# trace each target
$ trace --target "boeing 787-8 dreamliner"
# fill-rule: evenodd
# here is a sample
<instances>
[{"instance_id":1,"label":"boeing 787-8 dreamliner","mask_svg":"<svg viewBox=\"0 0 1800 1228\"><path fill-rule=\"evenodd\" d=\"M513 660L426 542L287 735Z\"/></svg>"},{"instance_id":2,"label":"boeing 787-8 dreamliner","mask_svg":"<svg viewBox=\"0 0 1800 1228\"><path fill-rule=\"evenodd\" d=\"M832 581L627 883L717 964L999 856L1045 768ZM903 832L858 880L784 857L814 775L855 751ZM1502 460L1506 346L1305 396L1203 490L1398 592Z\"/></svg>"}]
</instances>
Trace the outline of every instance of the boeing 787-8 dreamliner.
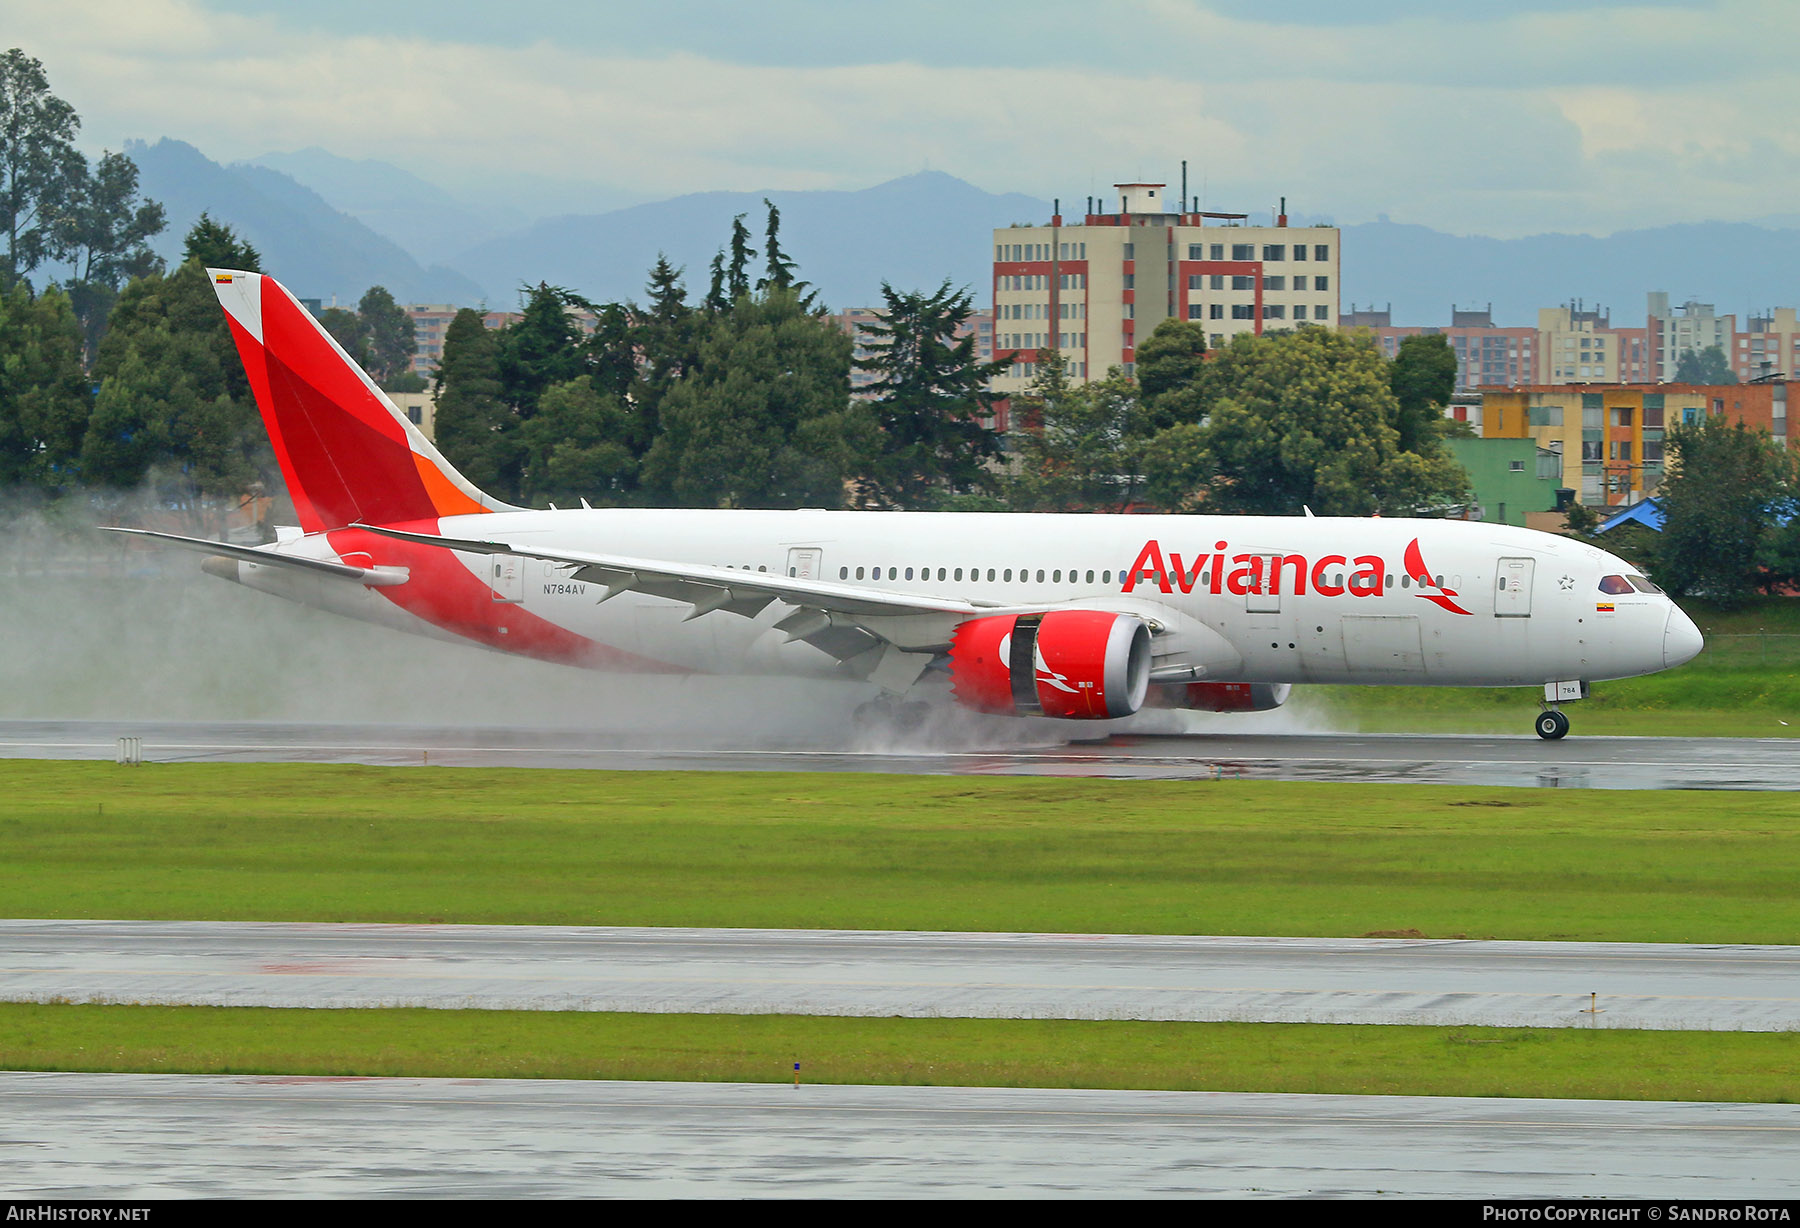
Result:
<instances>
[{"instance_id":1,"label":"boeing 787-8 dreamliner","mask_svg":"<svg viewBox=\"0 0 1800 1228\"><path fill-rule=\"evenodd\" d=\"M1689 661L1703 646L1697 627L1664 593L1623 560L1579 541L1512 527L1433 519L928 513L511 507L480 491L454 469L282 285L259 273L211 271L300 523L255 548L125 529L208 553L207 573L350 617L567 664L612 670L824 677L874 684L898 715L933 697L991 713L1075 719L1124 718L1149 705L1219 711L1271 709L1298 683L1542 687L1536 732L1551 739L1568 732L1562 703L1586 695L1589 683L1656 672Z\"/></svg>"}]
</instances>

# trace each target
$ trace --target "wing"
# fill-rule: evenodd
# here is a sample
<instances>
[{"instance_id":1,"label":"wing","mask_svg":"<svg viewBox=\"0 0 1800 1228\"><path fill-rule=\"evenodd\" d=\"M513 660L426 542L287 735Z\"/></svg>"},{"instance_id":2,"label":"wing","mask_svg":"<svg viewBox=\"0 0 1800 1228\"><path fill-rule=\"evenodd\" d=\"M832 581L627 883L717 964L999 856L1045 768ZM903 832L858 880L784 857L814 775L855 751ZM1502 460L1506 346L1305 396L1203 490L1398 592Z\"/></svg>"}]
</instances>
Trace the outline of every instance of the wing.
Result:
<instances>
[{"instance_id":1,"label":"wing","mask_svg":"<svg viewBox=\"0 0 1800 1228\"><path fill-rule=\"evenodd\" d=\"M222 556L267 565L287 567L319 573L378 587L404 584L409 578L408 569L401 567L362 567L278 552L262 547L252 547L146 530L107 526L100 526L106 531L149 539L214 556Z\"/></svg>"},{"instance_id":2,"label":"wing","mask_svg":"<svg viewBox=\"0 0 1800 1228\"><path fill-rule=\"evenodd\" d=\"M932 661L948 651L957 625L973 617L1041 613L1070 607L1063 603L1013 604L895 592L750 570L539 547L515 542L452 538L360 523L353 528L408 542L477 554L502 554L543 560L567 568L572 577L602 587L601 602L626 591L642 592L690 605L689 620L720 609L749 619L777 601L790 608L774 625L792 640L804 641L840 659L855 673L892 690L905 690ZM1074 604L1084 609L1114 609L1142 620L1155 638L1153 681L1192 681L1242 663L1240 655L1213 629L1156 603L1128 599L1096 600L1089 596Z\"/></svg>"},{"instance_id":3,"label":"wing","mask_svg":"<svg viewBox=\"0 0 1800 1228\"><path fill-rule=\"evenodd\" d=\"M602 587L601 602L631 590L689 604L688 620L720 609L750 619L778 600L793 608L774 624L791 640L805 640L846 662L888 644L903 652L930 654L947 650L955 626L971 617L1023 610L997 603L894 592L757 571L579 551L553 550L516 542L453 538L358 523L353 528L412 543L478 554L502 554L543 560L567 568L571 577Z\"/></svg>"}]
</instances>

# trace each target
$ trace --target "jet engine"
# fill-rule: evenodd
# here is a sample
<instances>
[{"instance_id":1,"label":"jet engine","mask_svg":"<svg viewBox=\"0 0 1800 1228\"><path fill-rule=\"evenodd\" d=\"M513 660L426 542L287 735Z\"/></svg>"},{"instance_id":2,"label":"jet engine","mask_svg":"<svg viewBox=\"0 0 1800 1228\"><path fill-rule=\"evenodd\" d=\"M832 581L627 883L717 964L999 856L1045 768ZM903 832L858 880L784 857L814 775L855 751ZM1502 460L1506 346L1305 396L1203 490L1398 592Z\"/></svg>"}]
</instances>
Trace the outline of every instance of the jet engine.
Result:
<instances>
[{"instance_id":1,"label":"jet engine","mask_svg":"<svg viewBox=\"0 0 1800 1228\"><path fill-rule=\"evenodd\" d=\"M1151 656L1148 624L1130 615L1101 611L1061 610L1039 615L1000 615L963 622L954 631L949 654L953 696L959 703L983 712L1008 715L1038 715L1068 719L1104 719L1130 716L1142 706L1148 690Z\"/></svg>"},{"instance_id":2,"label":"jet engine","mask_svg":"<svg viewBox=\"0 0 1800 1228\"><path fill-rule=\"evenodd\" d=\"M1160 706L1212 712L1261 712L1277 708L1286 702L1291 691L1291 684L1242 683L1238 682L1200 682L1158 688Z\"/></svg>"}]
</instances>

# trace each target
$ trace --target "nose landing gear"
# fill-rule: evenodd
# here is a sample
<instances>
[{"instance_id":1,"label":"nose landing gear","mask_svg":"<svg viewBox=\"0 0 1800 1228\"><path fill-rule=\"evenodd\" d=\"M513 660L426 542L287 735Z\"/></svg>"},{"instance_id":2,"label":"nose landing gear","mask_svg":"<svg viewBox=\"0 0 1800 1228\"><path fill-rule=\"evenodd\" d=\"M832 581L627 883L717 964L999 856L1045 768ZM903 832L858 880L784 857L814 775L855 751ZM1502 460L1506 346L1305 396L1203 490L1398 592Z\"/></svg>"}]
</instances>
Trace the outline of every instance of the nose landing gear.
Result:
<instances>
[{"instance_id":1,"label":"nose landing gear","mask_svg":"<svg viewBox=\"0 0 1800 1228\"><path fill-rule=\"evenodd\" d=\"M1543 709L1537 716L1534 726L1539 737L1545 740L1558 740L1564 737L1569 729L1569 718L1557 707L1560 703L1588 698L1589 690L1588 683L1580 680L1548 682L1543 687Z\"/></svg>"}]
</instances>

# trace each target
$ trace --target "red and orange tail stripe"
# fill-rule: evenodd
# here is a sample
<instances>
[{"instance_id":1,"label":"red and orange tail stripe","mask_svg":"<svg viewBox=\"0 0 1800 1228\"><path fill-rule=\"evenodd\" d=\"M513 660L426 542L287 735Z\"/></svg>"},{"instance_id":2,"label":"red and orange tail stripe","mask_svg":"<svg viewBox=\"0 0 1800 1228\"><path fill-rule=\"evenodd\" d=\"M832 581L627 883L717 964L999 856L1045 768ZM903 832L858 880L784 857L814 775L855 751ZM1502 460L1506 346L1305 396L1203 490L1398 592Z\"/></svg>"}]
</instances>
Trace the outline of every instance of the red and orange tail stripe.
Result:
<instances>
[{"instance_id":1,"label":"red and orange tail stripe","mask_svg":"<svg viewBox=\"0 0 1800 1228\"><path fill-rule=\"evenodd\" d=\"M214 270L212 275L303 530L320 533L355 523L393 524L505 509L458 474L285 288L264 275Z\"/></svg>"}]
</instances>

